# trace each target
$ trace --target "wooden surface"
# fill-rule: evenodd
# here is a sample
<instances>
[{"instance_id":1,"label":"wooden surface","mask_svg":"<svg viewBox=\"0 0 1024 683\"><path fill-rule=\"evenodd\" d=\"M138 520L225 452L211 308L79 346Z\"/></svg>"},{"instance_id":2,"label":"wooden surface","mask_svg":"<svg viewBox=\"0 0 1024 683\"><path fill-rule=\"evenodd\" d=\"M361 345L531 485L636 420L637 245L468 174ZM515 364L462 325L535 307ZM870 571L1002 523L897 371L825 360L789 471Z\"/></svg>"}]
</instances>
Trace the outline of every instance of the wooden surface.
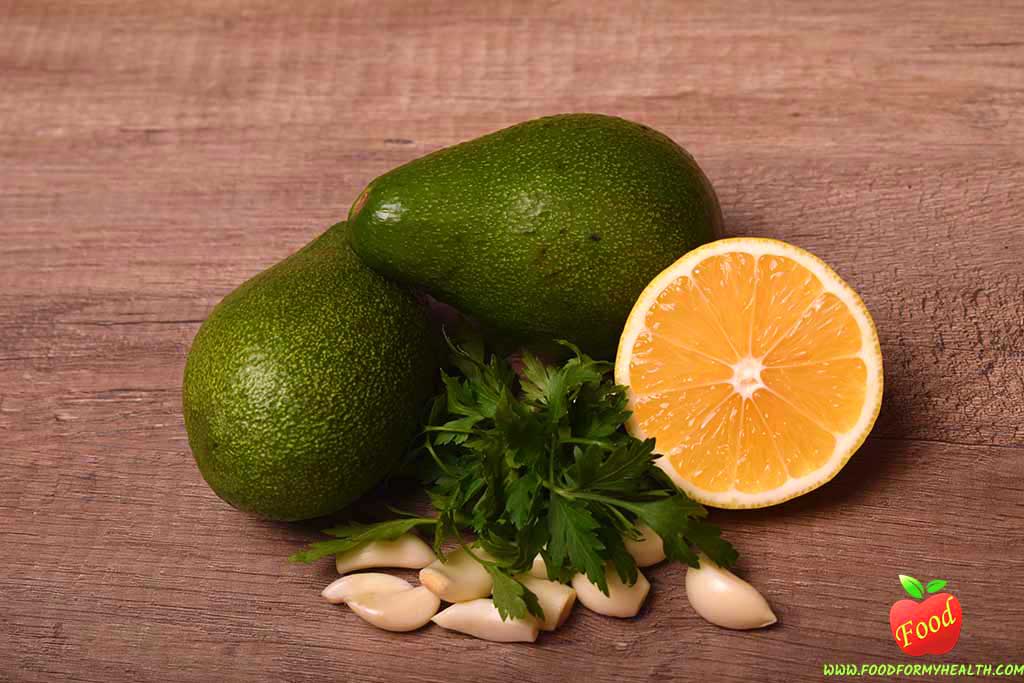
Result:
<instances>
[{"instance_id":1,"label":"wooden surface","mask_svg":"<svg viewBox=\"0 0 1024 683\"><path fill-rule=\"evenodd\" d=\"M820 679L823 662L916 662L898 651L888 632L888 606L902 596L896 574L946 579L964 607L965 625L959 646L938 661L1024 662L1024 5L983 0L948 2L685 3L559 2L68 2L0 1L0 679L22 681L431 681L771 681ZM653 597L636 620L612 621L578 609L566 627L532 646L487 644L431 627L411 636L378 632L318 597L333 569L291 565L284 557L315 536L316 526L267 523L232 510L207 489L192 461L180 415L180 377L190 340L213 305L237 284L296 249L342 215L363 185L385 170L430 151L537 115L594 110L633 118L665 131L695 154L718 190L730 234L781 237L820 254L861 293L877 323L886 362L886 396L881 418L863 449L833 484L776 510L712 514L742 552L741 571L768 595L782 623L758 633L723 632L703 622L689 609L677 566L651 570Z\"/></svg>"}]
</instances>

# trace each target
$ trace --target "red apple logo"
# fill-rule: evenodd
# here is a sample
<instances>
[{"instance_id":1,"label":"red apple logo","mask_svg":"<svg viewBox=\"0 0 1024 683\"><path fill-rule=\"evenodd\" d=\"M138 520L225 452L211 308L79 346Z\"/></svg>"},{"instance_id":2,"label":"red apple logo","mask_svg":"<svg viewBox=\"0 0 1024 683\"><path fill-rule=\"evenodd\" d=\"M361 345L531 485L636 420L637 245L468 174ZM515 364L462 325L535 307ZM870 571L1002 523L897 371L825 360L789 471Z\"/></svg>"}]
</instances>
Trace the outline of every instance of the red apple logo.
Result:
<instances>
[{"instance_id":1,"label":"red apple logo","mask_svg":"<svg viewBox=\"0 0 1024 683\"><path fill-rule=\"evenodd\" d=\"M900 582L908 595L917 600L924 598L926 592L931 595L922 602L904 599L893 604L890 611L890 628L896 643L904 653L913 656L945 654L954 647L960 635L962 624L962 611L958 598L947 593L936 593L948 584L945 580L931 580L926 586L914 577L899 574Z\"/></svg>"}]
</instances>

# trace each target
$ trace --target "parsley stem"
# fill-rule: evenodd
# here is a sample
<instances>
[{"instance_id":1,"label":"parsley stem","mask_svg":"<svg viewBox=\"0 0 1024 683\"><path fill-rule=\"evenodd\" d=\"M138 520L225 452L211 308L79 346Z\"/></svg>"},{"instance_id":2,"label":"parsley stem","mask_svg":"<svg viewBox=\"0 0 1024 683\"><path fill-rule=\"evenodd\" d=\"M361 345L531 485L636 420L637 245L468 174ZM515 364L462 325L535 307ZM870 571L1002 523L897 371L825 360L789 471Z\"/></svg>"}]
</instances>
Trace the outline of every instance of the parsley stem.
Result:
<instances>
[{"instance_id":1,"label":"parsley stem","mask_svg":"<svg viewBox=\"0 0 1024 683\"><path fill-rule=\"evenodd\" d=\"M436 453L433 447L431 440L428 437L425 441L425 447L432 458L444 474L448 476L452 476L452 472L442 461Z\"/></svg>"},{"instance_id":2,"label":"parsley stem","mask_svg":"<svg viewBox=\"0 0 1024 683\"><path fill-rule=\"evenodd\" d=\"M550 482L551 486L554 486L555 477L554 472L554 461L556 454L560 449L557 435L551 435L551 444L548 450L549 474L548 482Z\"/></svg>"},{"instance_id":3,"label":"parsley stem","mask_svg":"<svg viewBox=\"0 0 1024 683\"><path fill-rule=\"evenodd\" d=\"M623 525L627 530L636 526L626 518L619 510L612 506L608 506L606 510L620 520Z\"/></svg>"},{"instance_id":4,"label":"parsley stem","mask_svg":"<svg viewBox=\"0 0 1024 683\"><path fill-rule=\"evenodd\" d=\"M424 432L442 432L463 434L470 435L478 434L478 430L467 429L451 428L441 425L439 426L428 426L424 428Z\"/></svg>"},{"instance_id":5,"label":"parsley stem","mask_svg":"<svg viewBox=\"0 0 1024 683\"><path fill-rule=\"evenodd\" d=\"M552 487L552 491L563 497L572 500L581 499L604 503L613 506L623 507L628 510L632 509L632 505L626 501L602 495L580 491L571 491L557 487Z\"/></svg>"},{"instance_id":6,"label":"parsley stem","mask_svg":"<svg viewBox=\"0 0 1024 683\"><path fill-rule=\"evenodd\" d=\"M568 438L562 438L561 443L584 445L591 445L601 447L607 449L611 446L606 440L589 439L576 437L570 437Z\"/></svg>"},{"instance_id":7,"label":"parsley stem","mask_svg":"<svg viewBox=\"0 0 1024 683\"><path fill-rule=\"evenodd\" d=\"M484 567L494 566L495 563L486 561L473 552L471 545L466 543L460 535L457 538L459 546L473 559Z\"/></svg>"}]
</instances>

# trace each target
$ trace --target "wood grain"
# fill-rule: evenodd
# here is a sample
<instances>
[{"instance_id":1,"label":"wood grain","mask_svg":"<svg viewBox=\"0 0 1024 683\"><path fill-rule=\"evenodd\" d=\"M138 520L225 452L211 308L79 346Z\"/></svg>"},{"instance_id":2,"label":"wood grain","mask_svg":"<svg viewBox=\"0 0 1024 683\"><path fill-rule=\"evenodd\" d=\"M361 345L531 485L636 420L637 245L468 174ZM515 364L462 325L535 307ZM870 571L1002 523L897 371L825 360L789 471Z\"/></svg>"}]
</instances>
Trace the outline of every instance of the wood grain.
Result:
<instances>
[{"instance_id":1,"label":"wood grain","mask_svg":"<svg viewBox=\"0 0 1024 683\"><path fill-rule=\"evenodd\" d=\"M824 662L909 662L889 639L888 606L901 596L896 573L947 579L965 608L961 644L938 661L1022 661L1024 546L1024 7L1020 2L650 2L350 2L69 2L0 0L0 624L0 679L17 681L506 680L633 681L688 679L771 681L818 679ZM782 624L757 633L722 632L700 621L687 606L679 567L653 569L654 597L636 621L610 621L578 609L566 627L533 646L498 646L431 629L406 637L375 631L317 596L332 570L289 565L283 558L315 535L316 526L272 524L232 511L208 490L191 461L180 416L180 376L191 336L219 298L341 217L364 183L388 168L439 147L542 114L601 110L660 128L693 152L717 187L730 233L778 236L819 253L861 292L877 323L886 359L886 400L870 441L833 484L778 509L713 515L743 552L741 569L776 605Z\"/></svg>"}]
</instances>

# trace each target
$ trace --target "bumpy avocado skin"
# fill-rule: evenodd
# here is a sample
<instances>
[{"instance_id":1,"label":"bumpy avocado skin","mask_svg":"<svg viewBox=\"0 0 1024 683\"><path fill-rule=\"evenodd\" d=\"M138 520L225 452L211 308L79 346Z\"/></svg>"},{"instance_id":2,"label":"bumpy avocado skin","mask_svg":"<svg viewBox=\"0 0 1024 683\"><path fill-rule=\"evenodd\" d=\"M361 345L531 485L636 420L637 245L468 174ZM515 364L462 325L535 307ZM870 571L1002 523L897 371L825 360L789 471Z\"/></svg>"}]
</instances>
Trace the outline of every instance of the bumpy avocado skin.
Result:
<instances>
[{"instance_id":1,"label":"bumpy avocado skin","mask_svg":"<svg viewBox=\"0 0 1024 683\"><path fill-rule=\"evenodd\" d=\"M365 267L350 249L347 225L335 225L303 249L244 283L218 304L198 332L187 359L183 388L184 418L190 445L201 473L215 492L232 506L275 520L299 520L333 513L351 503L391 471L416 434L423 409L432 392L438 368L437 346L424 311L408 292Z\"/></svg>"},{"instance_id":2,"label":"bumpy avocado skin","mask_svg":"<svg viewBox=\"0 0 1024 683\"><path fill-rule=\"evenodd\" d=\"M598 114L568 114L529 121L425 156L374 179L350 210L354 249L369 266L393 279L422 288L501 333L526 342L565 338L600 357L612 357L629 311L646 284L684 253L721 235L722 216L713 187L692 157L665 135L637 123Z\"/></svg>"}]
</instances>

